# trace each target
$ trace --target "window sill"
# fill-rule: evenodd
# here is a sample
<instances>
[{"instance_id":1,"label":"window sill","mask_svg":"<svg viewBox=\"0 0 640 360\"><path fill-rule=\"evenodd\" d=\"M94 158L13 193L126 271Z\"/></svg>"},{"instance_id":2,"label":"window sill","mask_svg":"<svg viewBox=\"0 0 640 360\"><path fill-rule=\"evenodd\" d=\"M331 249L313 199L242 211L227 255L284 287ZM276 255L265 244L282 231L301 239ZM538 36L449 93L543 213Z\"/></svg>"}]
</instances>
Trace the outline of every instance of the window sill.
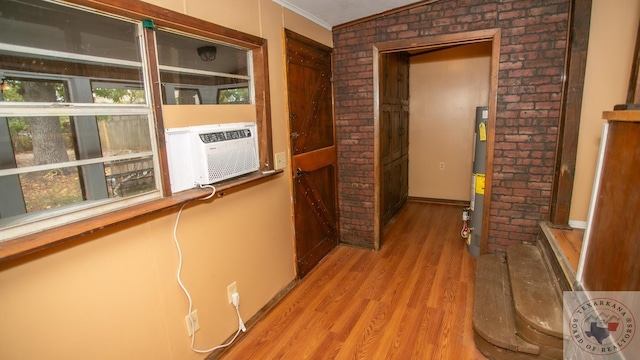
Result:
<instances>
[{"instance_id":1,"label":"window sill","mask_svg":"<svg viewBox=\"0 0 640 360\"><path fill-rule=\"evenodd\" d=\"M50 229L9 240L0 243L0 262L12 259L52 247L104 228L184 204L189 201L206 197L211 194L211 189L204 188L187 190L168 197L153 200L123 209L107 213L71 224ZM233 190L247 184L253 183L283 173L282 169L268 173L256 172L215 184L216 194L220 197L228 191Z\"/></svg>"}]
</instances>

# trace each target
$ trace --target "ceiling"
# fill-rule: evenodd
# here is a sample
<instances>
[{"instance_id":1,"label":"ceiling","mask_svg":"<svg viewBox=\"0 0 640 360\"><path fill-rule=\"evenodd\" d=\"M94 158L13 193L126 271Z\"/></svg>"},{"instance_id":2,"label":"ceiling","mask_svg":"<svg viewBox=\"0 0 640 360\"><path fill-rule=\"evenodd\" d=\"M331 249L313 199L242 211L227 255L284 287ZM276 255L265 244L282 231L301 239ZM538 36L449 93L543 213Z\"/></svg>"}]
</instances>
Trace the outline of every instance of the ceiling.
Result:
<instances>
[{"instance_id":1,"label":"ceiling","mask_svg":"<svg viewBox=\"0 0 640 360\"><path fill-rule=\"evenodd\" d=\"M346 23L355 20L363 18L414 3L421 2L417 0L317 0L272 0L275 2L311 20L328 29L330 29L334 26Z\"/></svg>"}]
</instances>

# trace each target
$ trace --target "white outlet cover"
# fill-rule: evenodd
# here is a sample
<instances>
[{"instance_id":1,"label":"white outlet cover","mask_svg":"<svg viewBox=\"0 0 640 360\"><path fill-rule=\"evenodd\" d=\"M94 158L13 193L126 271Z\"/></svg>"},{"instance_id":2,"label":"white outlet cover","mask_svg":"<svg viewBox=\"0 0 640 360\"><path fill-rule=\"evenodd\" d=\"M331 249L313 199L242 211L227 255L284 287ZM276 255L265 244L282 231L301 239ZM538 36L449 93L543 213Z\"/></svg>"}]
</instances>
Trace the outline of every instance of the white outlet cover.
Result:
<instances>
[{"instance_id":1,"label":"white outlet cover","mask_svg":"<svg viewBox=\"0 0 640 360\"><path fill-rule=\"evenodd\" d=\"M233 284L228 285L227 290L229 304L233 303L232 297L232 293L233 294L238 292L237 287L237 283L235 282L231 283Z\"/></svg>"},{"instance_id":2,"label":"white outlet cover","mask_svg":"<svg viewBox=\"0 0 640 360\"><path fill-rule=\"evenodd\" d=\"M187 328L188 333L189 337L193 335L194 331L197 332L200 328L198 314L197 310L195 310L189 315L185 316L185 320ZM192 325L191 319L193 319L193 323ZM193 324L193 328L192 330L192 326Z\"/></svg>"}]
</instances>

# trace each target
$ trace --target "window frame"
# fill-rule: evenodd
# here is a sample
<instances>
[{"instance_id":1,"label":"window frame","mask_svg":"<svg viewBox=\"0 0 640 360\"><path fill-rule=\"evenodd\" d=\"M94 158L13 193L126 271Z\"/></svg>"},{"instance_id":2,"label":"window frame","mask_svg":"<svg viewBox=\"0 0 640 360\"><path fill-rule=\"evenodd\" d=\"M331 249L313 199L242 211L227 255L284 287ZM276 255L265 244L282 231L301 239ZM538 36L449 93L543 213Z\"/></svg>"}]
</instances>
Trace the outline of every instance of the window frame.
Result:
<instances>
[{"instance_id":1,"label":"window frame","mask_svg":"<svg viewBox=\"0 0 640 360\"><path fill-rule=\"evenodd\" d=\"M137 0L69 0L56 2L85 8L105 15L122 17L130 20L143 22L144 61L147 61L147 77L151 85L150 104L155 130L155 137L159 167L161 197L112 211L99 214L90 218L7 240L0 240L0 262L45 249L96 231L100 229L168 209L194 199L206 197L210 193L210 189L194 189L172 194L170 184L164 132L162 89L159 77L159 66L157 62L154 32L156 28L197 36L241 47L247 49L251 53L254 96L260 163L260 170L242 177L222 182L216 186L219 197L226 192L234 191L249 183L257 182L283 172L274 170L269 84L267 40L154 5Z\"/></svg>"}]
</instances>

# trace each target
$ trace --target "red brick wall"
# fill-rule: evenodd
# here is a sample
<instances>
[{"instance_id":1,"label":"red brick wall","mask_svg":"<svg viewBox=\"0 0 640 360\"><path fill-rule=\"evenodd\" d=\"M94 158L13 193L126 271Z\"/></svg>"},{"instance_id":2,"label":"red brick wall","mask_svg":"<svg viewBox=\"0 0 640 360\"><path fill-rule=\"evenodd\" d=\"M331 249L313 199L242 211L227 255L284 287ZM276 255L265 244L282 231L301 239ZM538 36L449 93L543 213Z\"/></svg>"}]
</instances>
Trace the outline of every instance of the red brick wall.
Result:
<instances>
[{"instance_id":1,"label":"red brick wall","mask_svg":"<svg viewBox=\"0 0 640 360\"><path fill-rule=\"evenodd\" d=\"M341 240L345 243L367 247L373 247L374 201L374 175L373 68L372 49L374 44L407 39L496 28L502 29L498 83L497 113L489 235L489 252L500 251L510 244L535 241L537 221L548 219L561 95L568 13L568 0L539 1L535 0L442 0L430 5L426 5L339 29L333 30L335 103L338 140L339 196L341 220Z\"/></svg>"}]
</instances>

